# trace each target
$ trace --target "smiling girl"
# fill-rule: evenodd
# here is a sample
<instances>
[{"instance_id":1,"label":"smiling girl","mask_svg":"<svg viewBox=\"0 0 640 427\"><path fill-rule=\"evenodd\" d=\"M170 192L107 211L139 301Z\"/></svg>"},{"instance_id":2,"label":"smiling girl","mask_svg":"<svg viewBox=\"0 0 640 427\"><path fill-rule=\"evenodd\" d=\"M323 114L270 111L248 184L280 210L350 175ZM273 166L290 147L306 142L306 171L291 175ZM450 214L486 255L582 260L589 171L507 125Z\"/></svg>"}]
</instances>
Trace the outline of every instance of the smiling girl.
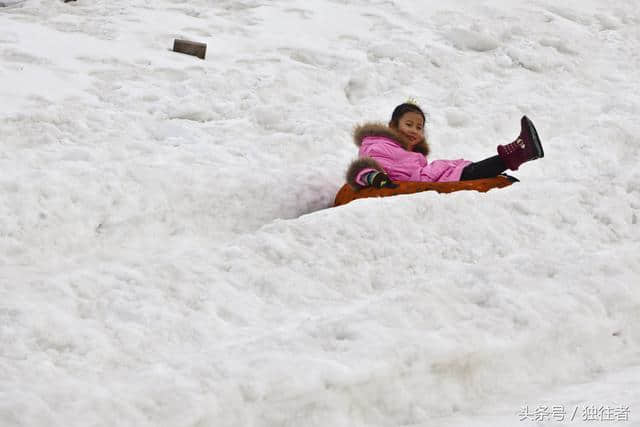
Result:
<instances>
[{"instance_id":1,"label":"smiling girl","mask_svg":"<svg viewBox=\"0 0 640 427\"><path fill-rule=\"evenodd\" d=\"M513 143L497 146L498 155L493 156L479 162L473 162L461 159L453 160L436 160L428 162L429 147L425 135L425 116L421 108L412 103L404 103L395 108L388 126L372 123L359 126L354 131L354 140L359 149L359 158L352 163L347 172L347 181L351 187L356 189L368 186L394 188L394 181L445 182L469 180L494 177L509 169L516 171L521 164L545 156L533 123L525 115L521 120L521 133Z\"/></svg>"}]
</instances>

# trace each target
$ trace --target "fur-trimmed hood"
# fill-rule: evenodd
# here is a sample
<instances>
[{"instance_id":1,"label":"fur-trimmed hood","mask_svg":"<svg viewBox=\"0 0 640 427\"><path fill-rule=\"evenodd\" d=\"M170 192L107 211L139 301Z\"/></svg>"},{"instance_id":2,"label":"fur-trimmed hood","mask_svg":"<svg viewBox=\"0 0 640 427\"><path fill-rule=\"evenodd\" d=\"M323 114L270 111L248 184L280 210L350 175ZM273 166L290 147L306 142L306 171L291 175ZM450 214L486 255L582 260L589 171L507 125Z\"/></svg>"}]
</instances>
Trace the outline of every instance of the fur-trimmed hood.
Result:
<instances>
[{"instance_id":1,"label":"fur-trimmed hood","mask_svg":"<svg viewBox=\"0 0 640 427\"><path fill-rule=\"evenodd\" d=\"M389 138L409 152L410 143L406 138L397 131L382 123L371 122L356 126L353 133L353 139L356 146L360 147L364 138L373 136ZM421 153L427 156L430 150L425 135L425 139L421 142L414 146L412 151Z\"/></svg>"}]
</instances>

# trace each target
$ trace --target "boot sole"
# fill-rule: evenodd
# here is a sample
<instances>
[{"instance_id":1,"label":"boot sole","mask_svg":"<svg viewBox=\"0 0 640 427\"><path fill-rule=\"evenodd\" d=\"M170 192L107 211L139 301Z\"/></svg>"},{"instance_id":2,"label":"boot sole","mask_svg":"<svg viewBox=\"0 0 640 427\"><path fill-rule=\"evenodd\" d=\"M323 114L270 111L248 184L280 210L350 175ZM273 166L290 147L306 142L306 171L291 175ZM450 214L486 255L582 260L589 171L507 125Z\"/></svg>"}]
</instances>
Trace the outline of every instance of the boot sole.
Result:
<instances>
[{"instance_id":1,"label":"boot sole","mask_svg":"<svg viewBox=\"0 0 640 427\"><path fill-rule=\"evenodd\" d=\"M528 130L531 136L536 152L538 158L544 158L544 151L539 138L538 134L534 125L532 121L528 117L524 116L522 120L524 125L526 124Z\"/></svg>"}]
</instances>

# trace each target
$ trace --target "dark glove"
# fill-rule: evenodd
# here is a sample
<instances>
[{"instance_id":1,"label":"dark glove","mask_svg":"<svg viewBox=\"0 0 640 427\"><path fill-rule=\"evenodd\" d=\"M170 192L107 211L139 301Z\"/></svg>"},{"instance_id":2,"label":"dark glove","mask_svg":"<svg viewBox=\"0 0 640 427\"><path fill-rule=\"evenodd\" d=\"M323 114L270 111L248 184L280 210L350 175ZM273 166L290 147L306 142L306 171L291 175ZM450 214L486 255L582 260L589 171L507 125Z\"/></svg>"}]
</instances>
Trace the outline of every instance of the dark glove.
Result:
<instances>
[{"instance_id":1,"label":"dark glove","mask_svg":"<svg viewBox=\"0 0 640 427\"><path fill-rule=\"evenodd\" d=\"M383 188L390 188L392 189L398 187L398 185L392 182L388 175L382 172L372 172L368 174L366 181L369 183L370 186L380 189Z\"/></svg>"}]
</instances>

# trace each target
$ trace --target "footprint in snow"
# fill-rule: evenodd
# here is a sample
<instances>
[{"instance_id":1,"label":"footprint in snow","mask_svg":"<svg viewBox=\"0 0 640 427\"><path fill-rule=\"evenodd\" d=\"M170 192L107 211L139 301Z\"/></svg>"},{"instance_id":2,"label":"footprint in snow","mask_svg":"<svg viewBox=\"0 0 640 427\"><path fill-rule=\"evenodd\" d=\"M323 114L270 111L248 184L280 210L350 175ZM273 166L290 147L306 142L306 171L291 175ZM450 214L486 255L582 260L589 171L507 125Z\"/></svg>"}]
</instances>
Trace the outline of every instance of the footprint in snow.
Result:
<instances>
[{"instance_id":1,"label":"footprint in snow","mask_svg":"<svg viewBox=\"0 0 640 427\"><path fill-rule=\"evenodd\" d=\"M285 12L295 14L299 16L300 18L305 19L310 19L313 17L313 13L311 11L297 8L289 8L291 9L286 9Z\"/></svg>"}]
</instances>

